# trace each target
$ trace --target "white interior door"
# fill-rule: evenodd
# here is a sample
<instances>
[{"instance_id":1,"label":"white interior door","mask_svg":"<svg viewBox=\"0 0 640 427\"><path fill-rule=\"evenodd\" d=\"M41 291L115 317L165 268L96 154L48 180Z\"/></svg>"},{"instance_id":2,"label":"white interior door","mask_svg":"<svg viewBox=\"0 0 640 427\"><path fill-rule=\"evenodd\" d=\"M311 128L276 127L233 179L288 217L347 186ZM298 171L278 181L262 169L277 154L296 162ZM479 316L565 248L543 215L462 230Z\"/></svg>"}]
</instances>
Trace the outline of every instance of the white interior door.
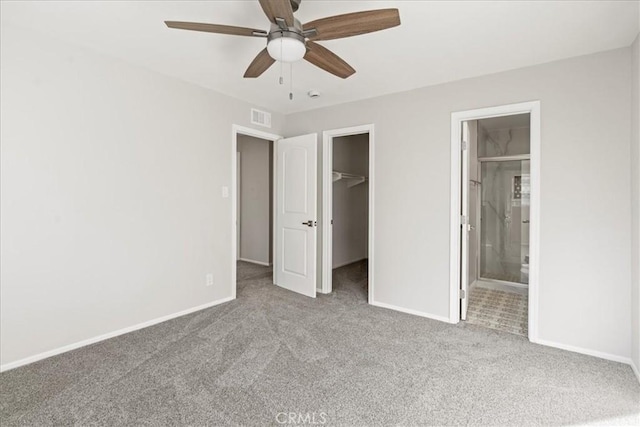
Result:
<instances>
[{"instance_id":1,"label":"white interior door","mask_svg":"<svg viewBox=\"0 0 640 427\"><path fill-rule=\"evenodd\" d=\"M460 315L462 320L466 320L467 314L469 295L469 232L471 226L469 222L469 152L468 148L469 144L469 127L468 122L463 122L462 127L462 145L461 168L462 172L461 181L461 209L460 213L461 217L460 237L461 241L461 281L460 285L461 291L461 308Z\"/></svg>"},{"instance_id":2,"label":"white interior door","mask_svg":"<svg viewBox=\"0 0 640 427\"><path fill-rule=\"evenodd\" d=\"M311 297L316 297L316 283L317 199L317 138L315 134L282 139L276 141L276 184L276 244L275 265L275 283L284 288Z\"/></svg>"}]
</instances>

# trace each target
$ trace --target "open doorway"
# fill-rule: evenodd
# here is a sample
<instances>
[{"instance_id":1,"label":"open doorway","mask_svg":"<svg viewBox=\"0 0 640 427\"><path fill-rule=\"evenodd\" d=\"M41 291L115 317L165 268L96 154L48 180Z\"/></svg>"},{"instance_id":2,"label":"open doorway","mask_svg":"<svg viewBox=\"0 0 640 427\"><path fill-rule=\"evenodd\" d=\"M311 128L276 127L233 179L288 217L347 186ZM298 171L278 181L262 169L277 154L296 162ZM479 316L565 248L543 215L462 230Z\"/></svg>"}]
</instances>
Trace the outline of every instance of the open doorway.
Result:
<instances>
[{"instance_id":1,"label":"open doorway","mask_svg":"<svg viewBox=\"0 0 640 427\"><path fill-rule=\"evenodd\" d=\"M466 189L462 189L462 196L467 198L466 229L466 255L461 255L468 265L466 276L467 280L468 298L461 300L461 305L468 301L461 311L462 319L474 324L523 336L528 336L528 287L529 265L530 192L530 113L463 121L463 139L466 143L467 170Z\"/></svg>"},{"instance_id":2,"label":"open doorway","mask_svg":"<svg viewBox=\"0 0 640 427\"><path fill-rule=\"evenodd\" d=\"M273 257L273 141L242 134L238 134L237 141L238 175L237 184L237 202L238 280L257 274L271 273Z\"/></svg>"},{"instance_id":3,"label":"open doorway","mask_svg":"<svg viewBox=\"0 0 640 427\"><path fill-rule=\"evenodd\" d=\"M322 293L341 292L348 292L371 303L373 295L373 258L373 223L373 125L324 132L323 157L323 214Z\"/></svg>"},{"instance_id":4,"label":"open doorway","mask_svg":"<svg viewBox=\"0 0 640 427\"><path fill-rule=\"evenodd\" d=\"M312 134L286 138L249 128L233 125L231 149L231 192L228 187L222 187L222 196L227 197L231 193L232 242L231 247L232 297L236 298L238 289L251 283L261 285L268 283L311 297L316 297L317 270L316 250L317 238L317 134ZM243 146L251 146L253 151L245 151ZM249 178L259 172L257 177Z\"/></svg>"},{"instance_id":5,"label":"open doorway","mask_svg":"<svg viewBox=\"0 0 640 427\"><path fill-rule=\"evenodd\" d=\"M274 231L274 143L281 137L247 128L233 126L233 150L234 180L232 189L234 228L233 244L234 248L233 271L234 298L240 288L251 279L262 276L273 278L274 245L273 241Z\"/></svg>"},{"instance_id":6,"label":"open doorway","mask_svg":"<svg viewBox=\"0 0 640 427\"><path fill-rule=\"evenodd\" d=\"M537 335L537 267L539 200L539 148L540 142L539 103L533 102L452 114L452 229L451 233L452 321L464 320L477 325L529 337L532 342Z\"/></svg>"}]
</instances>

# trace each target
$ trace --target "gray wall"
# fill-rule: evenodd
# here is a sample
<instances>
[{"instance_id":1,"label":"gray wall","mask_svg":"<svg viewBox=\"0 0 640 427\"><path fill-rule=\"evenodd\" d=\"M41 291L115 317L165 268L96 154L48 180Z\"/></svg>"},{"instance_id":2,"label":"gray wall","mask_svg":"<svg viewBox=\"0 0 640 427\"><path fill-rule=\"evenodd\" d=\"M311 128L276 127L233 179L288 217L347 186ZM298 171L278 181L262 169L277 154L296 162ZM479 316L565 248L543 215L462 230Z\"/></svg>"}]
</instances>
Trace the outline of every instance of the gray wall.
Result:
<instances>
[{"instance_id":1,"label":"gray wall","mask_svg":"<svg viewBox=\"0 0 640 427\"><path fill-rule=\"evenodd\" d=\"M0 253L2 364L11 362L232 296L231 199L221 198L221 187L231 185L231 124L249 126L249 104L130 65L121 61L4 25L1 29L0 136L2 143L0 197L2 239ZM631 311L638 312L638 106L637 65L634 71L633 121L631 109L631 49L621 49L288 116L285 130L282 115L273 114L273 132L294 135L368 123L376 124L376 300L448 318L449 276L449 150L450 112L535 99L542 102L542 132L540 334L544 340L625 358L631 357ZM631 286L631 198L634 202L634 303L630 304ZM214 286L205 287L205 273L214 274ZM632 128L634 161L629 161ZM637 321L633 329L637 362ZM631 188L631 162L634 166L634 193ZM637 41L633 60L637 64Z\"/></svg>"},{"instance_id":2,"label":"gray wall","mask_svg":"<svg viewBox=\"0 0 640 427\"><path fill-rule=\"evenodd\" d=\"M631 262L632 268L632 293L631 297L632 305L632 359L636 368L636 373L640 376L640 105L640 36L638 36L632 46L632 80L631 137L632 193L631 191L632 207L632 258Z\"/></svg>"},{"instance_id":3,"label":"gray wall","mask_svg":"<svg viewBox=\"0 0 640 427\"><path fill-rule=\"evenodd\" d=\"M369 187L367 182L348 188L346 180L340 180L333 183L333 243L332 247L333 255L333 269L367 258L368 254L368 193ZM368 149L369 139L368 134L362 134L344 137L334 138L333 151L333 170L359 175L368 176L368 168L369 160Z\"/></svg>"},{"instance_id":4,"label":"gray wall","mask_svg":"<svg viewBox=\"0 0 640 427\"><path fill-rule=\"evenodd\" d=\"M266 264L270 264L272 260L272 192L273 172L272 167L273 161L272 154L273 142L244 135L238 135L238 150L241 154L240 159L241 164L240 175L240 192L239 196L240 206L239 218L240 222L240 258L250 261L255 261Z\"/></svg>"},{"instance_id":5,"label":"gray wall","mask_svg":"<svg viewBox=\"0 0 640 427\"><path fill-rule=\"evenodd\" d=\"M231 185L231 124L249 126L251 105L114 59L2 24L0 40L1 67L1 232L1 360L4 364L232 296L231 267L236 255L231 253L231 198L222 198L221 187ZM274 133L280 133L282 116L273 114ZM206 287L206 273L213 273L214 285Z\"/></svg>"},{"instance_id":6,"label":"gray wall","mask_svg":"<svg viewBox=\"0 0 640 427\"><path fill-rule=\"evenodd\" d=\"M630 259L630 229L631 225L629 144L630 138L630 89L631 57L629 48L620 49L341 105L287 116L285 135L296 135L369 123L375 123L375 300L381 302L441 317L449 317L449 231L450 121L452 112L537 99L541 101L542 139L541 157L540 292L539 335L547 342L570 346L619 358L629 358L631 354Z\"/></svg>"}]
</instances>

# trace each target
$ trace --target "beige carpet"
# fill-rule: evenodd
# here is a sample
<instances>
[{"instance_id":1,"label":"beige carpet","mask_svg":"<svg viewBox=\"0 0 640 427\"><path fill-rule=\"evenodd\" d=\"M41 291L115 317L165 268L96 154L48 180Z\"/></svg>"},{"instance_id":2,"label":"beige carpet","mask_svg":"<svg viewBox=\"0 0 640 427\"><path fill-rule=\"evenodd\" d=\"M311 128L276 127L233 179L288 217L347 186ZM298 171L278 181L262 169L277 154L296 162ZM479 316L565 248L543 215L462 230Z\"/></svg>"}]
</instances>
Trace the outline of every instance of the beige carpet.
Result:
<instances>
[{"instance_id":1,"label":"beige carpet","mask_svg":"<svg viewBox=\"0 0 640 427\"><path fill-rule=\"evenodd\" d=\"M528 296L516 293L508 292L480 287L476 286L471 290L470 295L469 305L467 313L467 321L470 323L523 336L528 336Z\"/></svg>"}]
</instances>

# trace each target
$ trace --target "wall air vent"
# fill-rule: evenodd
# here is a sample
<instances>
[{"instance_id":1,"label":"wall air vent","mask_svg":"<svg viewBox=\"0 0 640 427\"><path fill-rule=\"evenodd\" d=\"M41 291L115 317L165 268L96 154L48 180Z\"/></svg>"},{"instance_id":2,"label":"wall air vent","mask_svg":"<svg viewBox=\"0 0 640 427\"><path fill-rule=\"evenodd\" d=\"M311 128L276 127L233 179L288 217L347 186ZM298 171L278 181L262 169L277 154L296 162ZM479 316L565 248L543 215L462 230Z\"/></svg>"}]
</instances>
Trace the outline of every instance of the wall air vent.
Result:
<instances>
[{"instance_id":1,"label":"wall air vent","mask_svg":"<svg viewBox=\"0 0 640 427\"><path fill-rule=\"evenodd\" d=\"M255 109L251 109L251 123L257 125L263 126L271 129L271 114L267 112Z\"/></svg>"}]
</instances>

